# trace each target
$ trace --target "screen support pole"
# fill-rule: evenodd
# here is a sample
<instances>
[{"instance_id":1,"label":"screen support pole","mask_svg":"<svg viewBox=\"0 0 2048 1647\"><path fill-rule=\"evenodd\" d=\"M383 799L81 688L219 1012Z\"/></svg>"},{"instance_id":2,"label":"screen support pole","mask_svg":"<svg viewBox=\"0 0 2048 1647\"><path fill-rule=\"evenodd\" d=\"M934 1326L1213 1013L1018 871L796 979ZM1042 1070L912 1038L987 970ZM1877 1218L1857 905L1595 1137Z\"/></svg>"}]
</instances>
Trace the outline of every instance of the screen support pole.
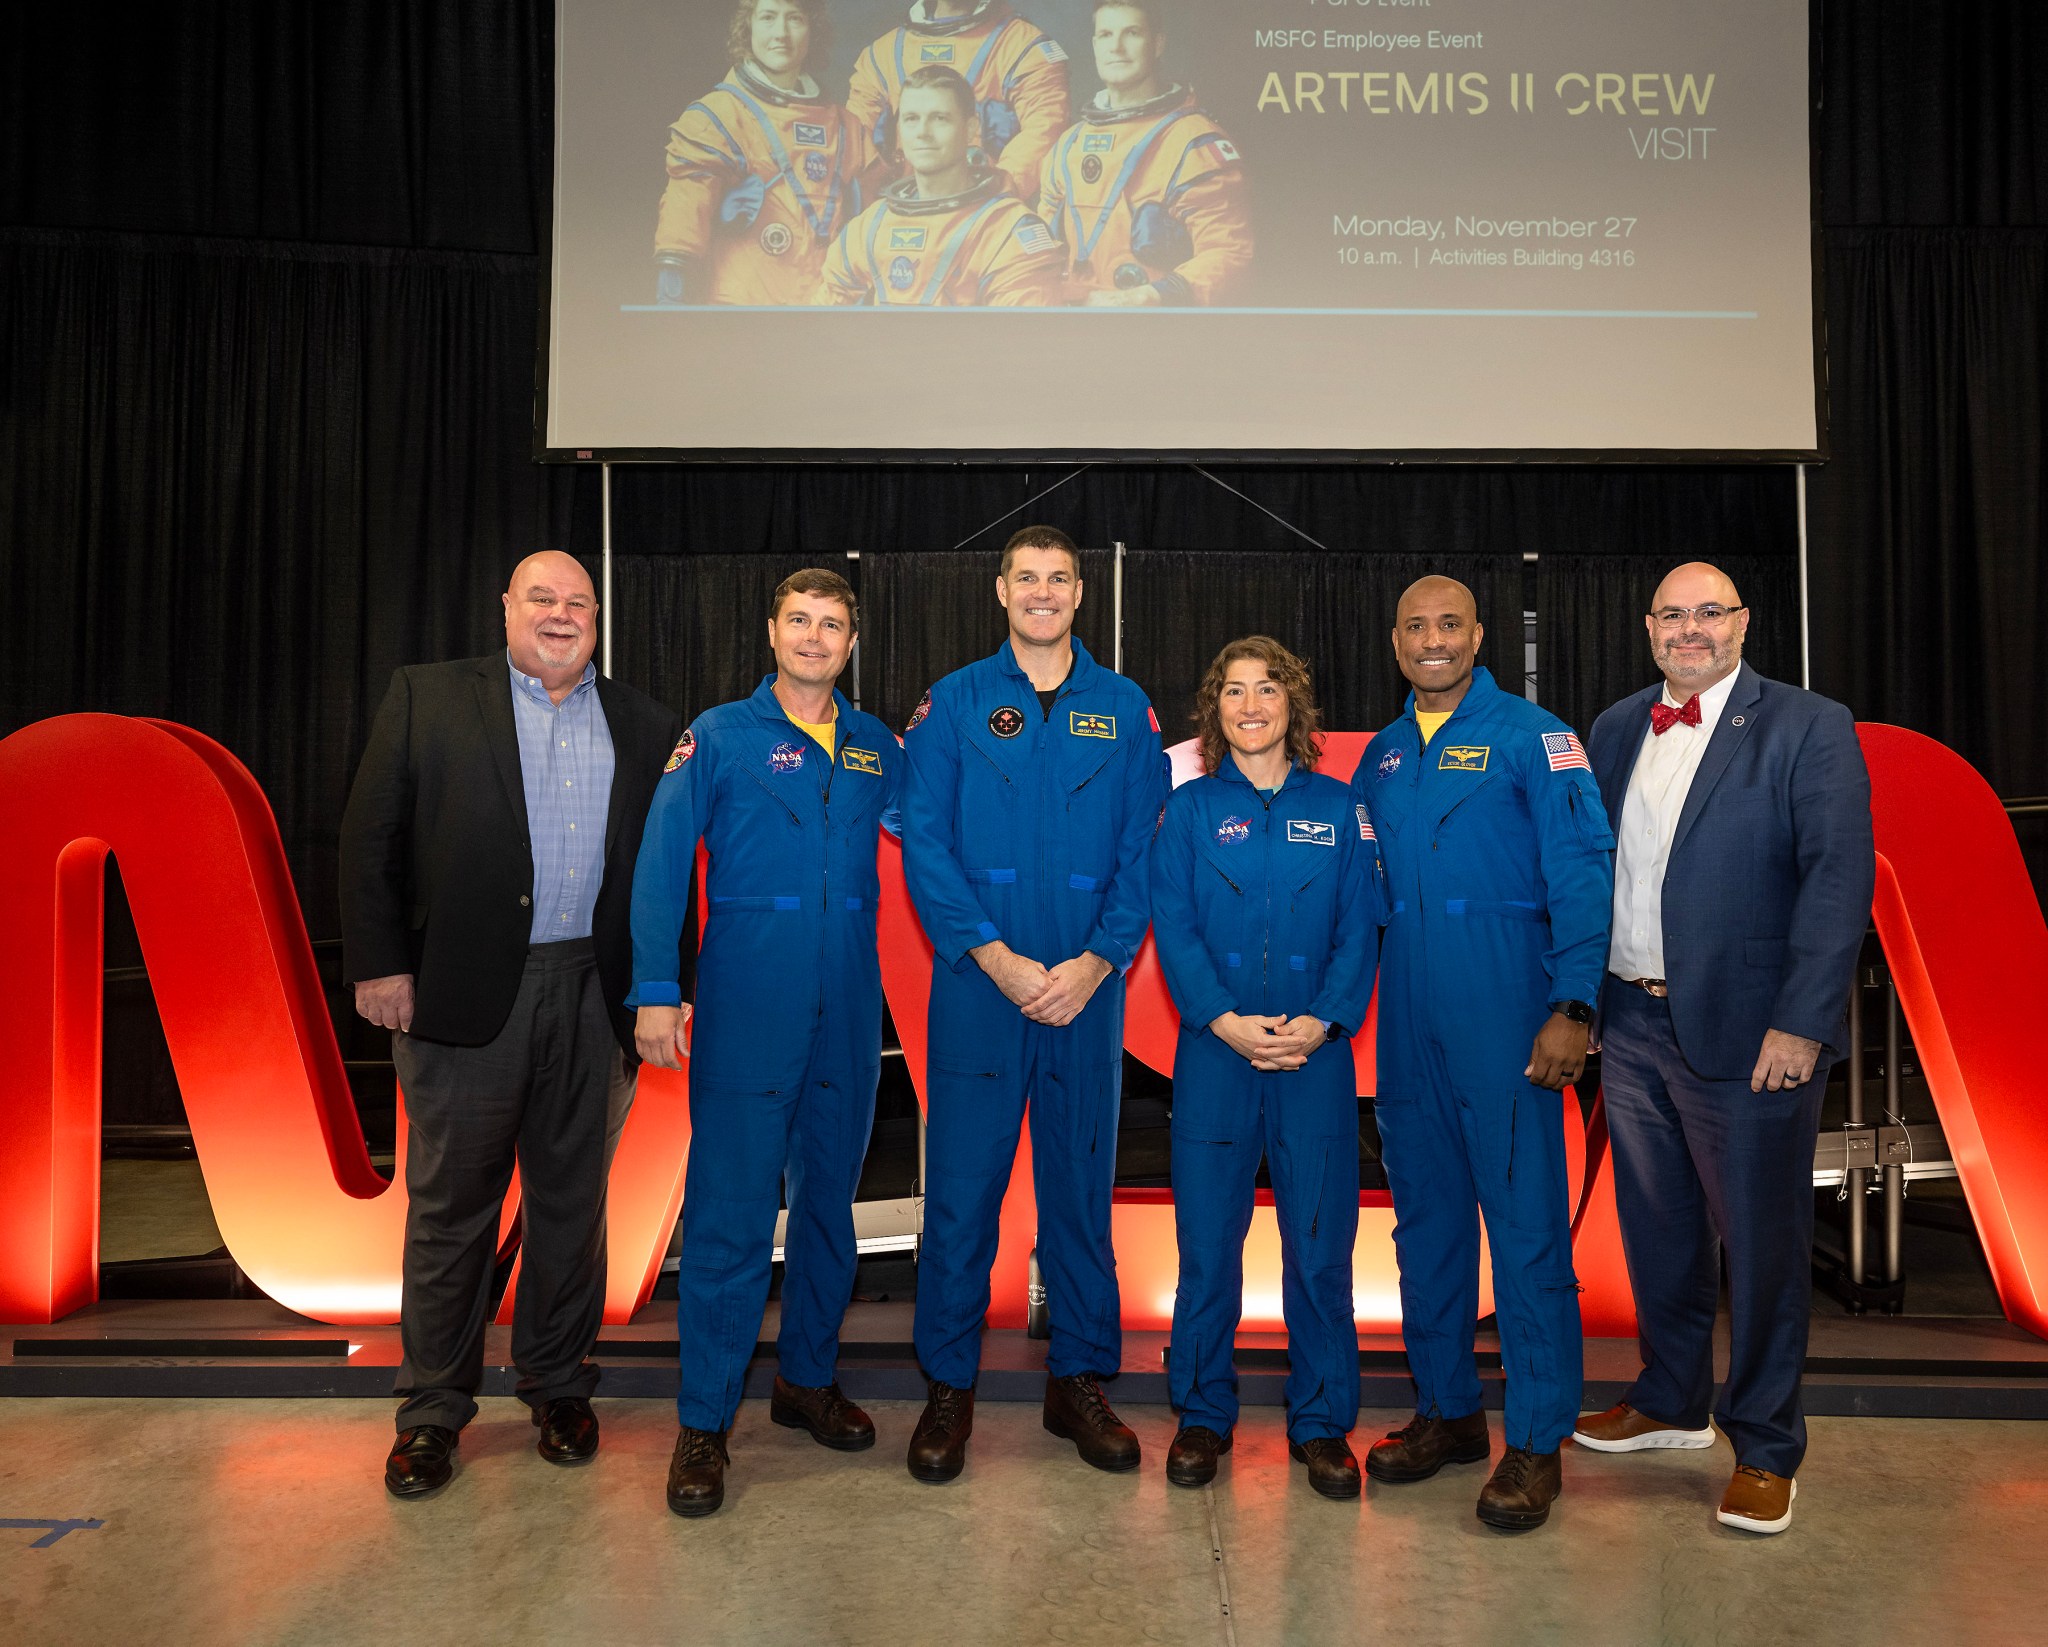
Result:
<instances>
[{"instance_id":1,"label":"screen support pole","mask_svg":"<svg viewBox=\"0 0 2048 1647\"><path fill-rule=\"evenodd\" d=\"M1114 542L1113 596L1114 642L1114 672L1122 675L1124 648L1123 606L1125 545L1121 540Z\"/></svg>"},{"instance_id":2,"label":"screen support pole","mask_svg":"<svg viewBox=\"0 0 2048 1647\"><path fill-rule=\"evenodd\" d=\"M1798 532L1798 555L1800 618L1801 682L1802 688L1811 689L1811 630L1809 600L1809 579L1807 505L1807 466L1802 463L1797 465L1795 486Z\"/></svg>"},{"instance_id":3,"label":"screen support pole","mask_svg":"<svg viewBox=\"0 0 2048 1647\"><path fill-rule=\"evenodd\" d=\"M601 496L602 548L600 608L601 612L601 670L609 678L613 672L612 627L613 559L611 464L606 462L601 465Z\"/></svg>"}]
</instances>

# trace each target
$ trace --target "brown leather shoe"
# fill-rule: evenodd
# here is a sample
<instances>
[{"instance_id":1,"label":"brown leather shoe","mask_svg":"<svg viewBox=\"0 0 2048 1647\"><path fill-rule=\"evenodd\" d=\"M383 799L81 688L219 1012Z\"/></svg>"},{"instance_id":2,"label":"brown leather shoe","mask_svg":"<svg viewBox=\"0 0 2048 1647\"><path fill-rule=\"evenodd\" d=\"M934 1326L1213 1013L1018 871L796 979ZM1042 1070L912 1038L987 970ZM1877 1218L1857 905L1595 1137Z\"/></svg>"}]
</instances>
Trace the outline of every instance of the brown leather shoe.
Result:
<instances>
[{"instance_id":1,"label":"brown leather shoe","mask_svg":"<svg viewBox=\"0 0 2048 1647\"><path fill-rule=\"evenodd\" d=\"M972 1432L974 1393L971 1388L961 1389L934 1380L929 1387L928 1400L908 1446L907 1465L910 1474L922 1483L939 1484L954 1480L963 1470L967 1442Z\"/></svg>"},{"instance_id":2,"label":"brown leather shoe","mask_svg":"<svg viewBox=\"0 0 2048 1647\"><path fill-rule=\"evenodd\" d=\"M816 1442L826 1447L851 1452L873 1447L877 1432L870 1416L844 1396L836 1383L821 1387L793 1386L778 1374L774 1383L770 1409L771 1421L778 1426L807 1430Z\"/></svg>"},{"instance_id":3,"label":"brown leather shoe","mask_svg":"<svg viewBox=\"0 0 2048 1647\"><path fill-rule=\"evenodd\" d=\"M1792 1504L1796 1496L1796 1481L1753 1466L1737 1465L1716 1516L1718 1523L1758 1534L1775 1534L1788 1529L1792 1517Z\"/></svg>"},{"instance_id":4,"label":"brown leather shoe","mask_svg":"<svg viewBox=\"0 0 2048 1647\"><path fill-rule=\"evenodd\" d=\"M1344 1437L1322 1437L1299 1443L1289 1442L1290 1457L1307 1465L1309 1482L1317 1493L1327 1498L1342 1500L1358 1497L1361 1491L1361 1479L1358 1462Z\"/></svg>"},{"instance_id":5,"label":"brown leather shoe","mask_svg":"<svg viewBox=\"0 0 2048 1647\"><path fill-rule=\"evenodd\" d=\"M388 1493L398 1498L421 1498L439 1491L452 1479L458 1439L457 1432L444 1426L424 1425L400 1431L387 1458L384 1478Z\"/></svg>"},{"instance_id":6,"label":"brown leather shoe","mask_svg":"<svg viewBox=\"0 0 2048 1647\"><path fill-rule=\"evenodd\" d=\"M1208 1484L1216 1476L1219 1456L1230 1451L1233 1444L1233 1434L1220 1434L1204 1426L1182 1427L1173 1438L1166 1461L1166 1477L1171 1484L1192 1488Z\"/></svg>"},{"instance_id":7,"label":"brown leather shoe","mask_svg":"<svg viewBox=\"0 0 2048 1647\"><path fill-rule=\"evenodd\" d=\"M567 1466L584 1463L593 1458L599 1447L599 1425L587 1397L554 1398L532 1411L532 1422L542 1431L536 1445L539 1455L550 1463Z\"/></svg>"},{"instance_id":8,"label":"brown leather shoe","mask_svg":"<svg viewBox=\"0 0 2048 1647\"><path fill-rule=\"evenodd\" d=\"M1413 1483L1433 1477L1446 1463L1483 1462L1489 1455L1489 1433L1484 1410L1450 1420L1417 1413L1407 1424L1370 1446L1364 1468L1374 1479L1390 1483Z\"/></svg>"},{"instance_id":9,"label":"brown leather shoe","mask_svg":"<svg viewBox=\"0 0 2048 1647\"><path fill-rule=\"evenodd\" d=\"M1141 1445L1135 1433L1123 1424L1105 1400L1096 1374L1087 1373L1047 1379L1043 1410L1043 1426L1048 1432L1074 1442L1083 1461L1099 1469L1118 1473L1136 1469L1141 1461Z\"/></svg>"},{"instance_id":10,"label":"brown leather shoe","mask_svg":"<svg viewBox=\"0 0 2048 1647\"><path fill-rule=\"evenodd\" d=\"M1510 1445L1479 1496L1476 1515L1489 1525L1502 1530L1517 1531L1532 1529L1543 1524L1563 1486L1559 1451L1538 1453Z\"/></svg>"},{"instance_id":11,"label":"brown leather shoe","mask_svg":"<svg viewBox=\"0 0 2048 1647\"><path fill-rule=\"evenodd\" d=\"M1596 1451L1622 1453L1653 1449L1699 1449L1713 1446L1716 1432L1709 1426L1695 1430L1662 1423L1622 1402L1597 1415L1583 1415L1571 1437L1576 1444Z\"/></svg>"},{"instance_id":12,"label":"brown leather shoe","mask_svg":"<svg viewBox=\"0 0 2048 1647\"><path fill-rule=\"evenodd\" d=\"M666 1496L669 1509L678 1516L689 1518L706 1516L716 1511L723 1502L725 1472L730 1460L724 1436L717 1432L681 1427L667 1475Z\"/></svg>"}]
</instances>

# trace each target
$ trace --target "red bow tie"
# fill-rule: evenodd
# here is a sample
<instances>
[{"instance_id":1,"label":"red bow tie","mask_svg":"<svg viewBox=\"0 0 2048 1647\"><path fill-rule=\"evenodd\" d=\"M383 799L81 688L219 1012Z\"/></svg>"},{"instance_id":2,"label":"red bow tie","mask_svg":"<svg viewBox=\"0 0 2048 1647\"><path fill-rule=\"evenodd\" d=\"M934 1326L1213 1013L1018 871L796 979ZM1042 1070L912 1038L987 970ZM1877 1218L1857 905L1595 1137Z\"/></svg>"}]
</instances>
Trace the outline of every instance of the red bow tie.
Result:
<instances>
[{"instance_id":1,"label":"red bow tie","mask_svg":"<svg viewBox=\"0 0 2048 1647\"><path fill-rule=\"evenodd\" d=\"M1681 723L1696 727L1701 724L1701 713L1698 694L1694 694L1681 706L1674 708L1660 701L1652 705L1651 712L1653 734L1660 736L1674 724Z\"/></svg>"}]
</instances>

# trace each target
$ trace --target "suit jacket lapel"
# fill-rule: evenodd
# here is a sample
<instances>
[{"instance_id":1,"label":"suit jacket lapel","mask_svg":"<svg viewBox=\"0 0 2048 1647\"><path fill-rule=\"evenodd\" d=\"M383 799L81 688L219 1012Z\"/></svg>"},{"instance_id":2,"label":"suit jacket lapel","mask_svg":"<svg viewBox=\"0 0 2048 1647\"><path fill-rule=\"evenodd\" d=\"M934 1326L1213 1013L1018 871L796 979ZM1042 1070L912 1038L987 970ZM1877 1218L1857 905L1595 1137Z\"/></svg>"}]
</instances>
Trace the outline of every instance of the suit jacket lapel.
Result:
<instances>
[{"instance_id":1,"label":"suit jacket lapel","mask_svg":"<svg viewBox=\"0 0 2048 1647\"><path fill-rule=\"evenodd\" d=\"M1725 772L1742 740L1754 729L1757 718L1752 709L1761 695L1757 674L1745 662L1740 671L1693 780L1673 838L1672 851L1674 855L1682 845L1708 797Z\"/></svg>"},{"instance_id":2,"label":"suit jacket lapel","mask_svg":"<svg viewBox=\"0 0 2048 1647\"><path fill-rule=\"evenodd\" d=\"M526 821L526 803L512 702L509 666L503 656L482 660L475 679L476 694L486 736L505 794L515 818L521 822L523 832Z\"/></svg>"},{"instance_id":3,"label":"suit jacket lapel","mask_svg":"<svg viewBox=\"0 0 2048 1647\"><path fill-rule=\"evenodd\" d=\"M1662 690L1661 685L1644 690L1631 702L1620 744L1605 770L1597 774L1603 801L1612 824L1618 829L1622 809L1634 766L1640 757L1645 733L1649 725L1651 705L1656 702Z\"/></svg>"},{"instance_id":4,"label":"suit jacket lapel","mask_svg":"<svg viewBox=\"0 0 2048 1647\"><path fill-rule=\"evenodd\" d=\"M626 717L621 713L617 686L601 672L594 679L600 711L604 716L613 746L614 770L609 796L604 850L607 862L614 847L625 807L624 785L621 781L629 762L638 759L639 751L635 748L628 748L623 735Z\"/></svg>"}]
</instances>

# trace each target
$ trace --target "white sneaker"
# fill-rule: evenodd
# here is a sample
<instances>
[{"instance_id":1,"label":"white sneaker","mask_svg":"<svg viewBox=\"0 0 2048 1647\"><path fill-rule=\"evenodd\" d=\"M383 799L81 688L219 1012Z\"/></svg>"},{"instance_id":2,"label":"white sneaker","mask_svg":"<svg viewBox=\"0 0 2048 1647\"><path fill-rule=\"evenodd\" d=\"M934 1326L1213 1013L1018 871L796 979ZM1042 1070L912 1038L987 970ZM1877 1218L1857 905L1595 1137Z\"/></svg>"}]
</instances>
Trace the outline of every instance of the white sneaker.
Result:
<instances>
[{"instance_id":1,"label":"white sneaker","mask_svg":"<svg viewBox=\"0 0 2048 1647\"><path fill-rule=\"evenodd\" d=\"M1711 1425L1693 1431L1661 1424L1623 1402L1601 1414L1583 1416L1571 1437L1577 1445L1596 1451L1622 1453L1654 1449L1703 1449L1713 1446L1717 1435Z\"/></svg>"}]
</instances>

